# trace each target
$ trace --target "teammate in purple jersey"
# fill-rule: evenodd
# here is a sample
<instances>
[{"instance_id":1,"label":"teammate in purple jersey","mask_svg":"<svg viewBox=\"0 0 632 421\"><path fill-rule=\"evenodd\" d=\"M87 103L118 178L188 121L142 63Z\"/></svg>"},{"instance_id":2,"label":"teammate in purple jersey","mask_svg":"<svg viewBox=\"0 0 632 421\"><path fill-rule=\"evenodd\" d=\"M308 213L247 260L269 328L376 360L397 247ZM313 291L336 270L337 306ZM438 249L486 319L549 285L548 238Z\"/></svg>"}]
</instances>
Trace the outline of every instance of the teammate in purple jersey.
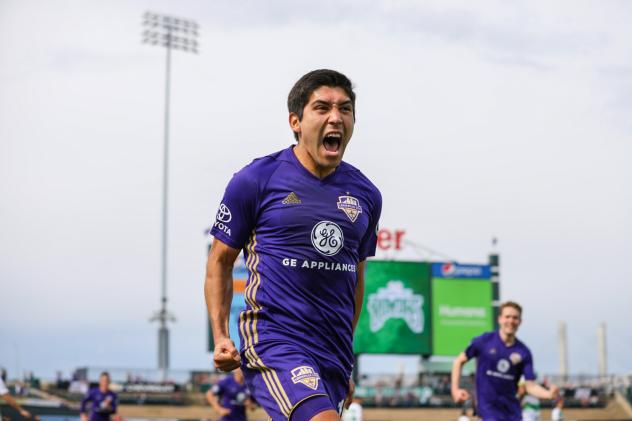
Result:
<instances>
[{"instance_id":1,"label":"teammate in purple jersey","mask_svg":"<svg viewBox=\"0 0 632 421\"><path fill-rule=\"evenodd\" d=\"M118 400L117 394L110 390L110 378L109 373L104 372L100 374L99 382L99 386L90 390L86 396L81 400L80 411L80 421L110 421L111 417L117 412ZM88 408L89 401L92 405Z\"/></svg>"},{"instance_id":2,"label":"teammate in purple jersey","mask_svg":"<svg viewBox=\"0 0 632 421\"><path fill-rule=\"evenodd\" d=\"M207 391L206 396L207 400L211 406L221 417L218 421L247 421L246 408L253 410L255 407L250 398L249 392L245 384L245 380L242 371L238 368L233 371L233 374L226 377L220 381Z\"/></svg>"},{"instance_id":3,"label":"teammate in purple jersey","mask_svg":"<svg viewBox=\"0 0 632 421\"><path fill-rule=\"evenodd\" d=\"M353 132L355 117L355 95L350 81L342 74L329 70L317 70L304 75L293 87L288 97L289 123L299 144L254 161L234 175L227 188L211 232L214 238L208 261L205 294L215 342L214 361L217 368L228 371L241 365L251 394L273 420L323 421L338 420L344 404L350 401L353 385L350 379L353 363L352 339L363 301L365 259L375 253L377 228L382 202L380 192L359 170L341 160ZM247 307L240 315L239 331L241 340L240 353L236 350L228 331L228 317L232 294L231 270L240 250L244 249L249 276L245 292Z\"/></svg>"},{"instance_id":4,"label":"teammate in purple jersey","mask_svg":"<svg viewBox=\"0 0 632 421\"><path fill-rule=\"evenodd\" d=\"M469 399L469 393L459 387L462 366L472 358L476 358L476 393L478 414L483 421L518 421L522 419L521 406L517 397L518 383L523 375L526 389L529 394L541 399L554 399L560 391L554 384L548 390L534 382L536 378L533 367L533 361L531 353L527 346L516 338L516 333L521 323L522 307L514 302L508 301L501 305L498 319L499 325L499 331L488 332L474 338L469 346L455 359L452 369L451 390L453 399L457 403L463 402Z\"/></svg>"}]
</instances>

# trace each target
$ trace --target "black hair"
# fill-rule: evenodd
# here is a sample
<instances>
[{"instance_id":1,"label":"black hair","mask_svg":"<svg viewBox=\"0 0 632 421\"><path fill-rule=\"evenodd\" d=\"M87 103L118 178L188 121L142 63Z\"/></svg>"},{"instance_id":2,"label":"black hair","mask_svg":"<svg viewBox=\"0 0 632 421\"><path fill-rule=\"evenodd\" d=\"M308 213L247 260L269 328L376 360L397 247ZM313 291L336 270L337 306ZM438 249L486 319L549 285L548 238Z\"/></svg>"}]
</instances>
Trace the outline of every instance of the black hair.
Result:
<instances>
[{"instance_id":1,"label":"black hair","mask_svg":"<svg viewBox=\"0 0 632 421\"><path fill-rule=\"evenodd\" d=\"M351 81L343 74L334 70L324 69L318 69L310 72L301 77L294 85L289 94L287 102L289 112L297 115L300 121L303 117L303 111L312 93L317 89L323 86L342 88L349 97L352 103L354 121L355 119L355 100L356 98ZM298 134L294 132L295 139L298 140Z\"/></svg>"}]
</instances>

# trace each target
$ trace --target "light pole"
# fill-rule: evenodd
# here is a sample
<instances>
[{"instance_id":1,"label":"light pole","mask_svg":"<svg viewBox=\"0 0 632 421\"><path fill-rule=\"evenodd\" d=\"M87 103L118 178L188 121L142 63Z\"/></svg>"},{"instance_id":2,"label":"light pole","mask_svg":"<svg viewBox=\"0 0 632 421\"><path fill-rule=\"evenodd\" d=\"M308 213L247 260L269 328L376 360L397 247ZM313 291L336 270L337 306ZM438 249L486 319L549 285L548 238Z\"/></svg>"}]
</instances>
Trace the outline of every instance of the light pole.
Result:
<instances>
[{"instance_id":1,"label":"light pole","mask_svg":"<svg viewBox=\"0 0 632 421\"><path fill-rule=\"evenodd\" d=\"M166 48L166 72L165 95L164 130L163 181L162 228L161 291L161 309L155 313L150 320L159 322L158 339L158 368L161 372L162 377L165 381L169 367L169 333L167 323L175 321L175 317L167 311L167 262L168 228L168 197L169 153L169 118L170 96L171 50L175 49L198 54L198 44L197 39L199 25L194 21L147 11L143 16L143 43Z\"/></svg>"}]
</instances>

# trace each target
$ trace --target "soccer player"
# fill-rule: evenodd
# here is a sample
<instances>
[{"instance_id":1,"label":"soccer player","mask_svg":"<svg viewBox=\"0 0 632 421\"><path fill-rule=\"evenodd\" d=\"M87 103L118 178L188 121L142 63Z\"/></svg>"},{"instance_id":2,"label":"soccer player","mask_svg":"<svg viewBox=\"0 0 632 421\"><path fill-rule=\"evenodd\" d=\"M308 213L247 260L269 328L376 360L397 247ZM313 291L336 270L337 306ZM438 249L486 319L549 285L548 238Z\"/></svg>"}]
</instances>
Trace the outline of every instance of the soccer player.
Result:
<instances>
[{"instance_id":1,"label":"soccer player","mask_svg":"<svg viewBox=\"0 0 632 421\"><path fill-rule=\"evenodd\" d=\"M459 386L462 366L471 358L477 358L476 371L476 389L478 414L483 421L518 421L522 419L520 402L517 397L518 383L524 375L526 392L539 399L553 399L557 396L559 389L553 384L550 389L546 389L536 383L531 352L524 343L517 339L516 333L521 323L522 307L514 302L509 301L501 304L498 320L499 324L499 331L488 332L474 338L469 346L455 360L452 367L451 388L452 397L457 404L469 399L469 393Z\"/></svg>"},{"instance_id":2,"label":"soccer player","mask_svg":"<svg viewBox=\"0 0 632 421\"><path fill-rule=\"evenodd\" d=\"M246 412L246 408L254 409L254 405L250 399L248 390L246 386L243 374L241 370L238 368L233 371L233 374L226 377L209 389L206 394L207 400L211 406L220 416L220 421L247 421Z\"/></svg>"},{"instance_id":3,"label":"soccer player","mask_svg":"<svg viewBox=\"0 0 632 421\"><path fill-rule=\"evenodd\" d=\"M110 377L108 372L101 372L99 379L99 386L88 391L87 395L81 400L80 411L80 421L110 421L112 415L117 412L118 398L116 393L110 390ZM89 417L88 414L88 402L91 402L91 406L89 409Z\"/></svg>"},{"instance_id":4,"label":"soccer player","mask_svg":"<svg viewBox=\"0 0 632 421\"><path fill-rule=\"evenodd\" d=\"M360 171L341 160L353 133L355 118L355 97L350 80L341 73L330 70L315 70L301 77L291 90L288 98L289 124L298 143L279 152L257 159L235 174L227 187L211 232L214 238L208 260L205 294L215 342L214 361L217 368L228 371L241 365L248 386L254 398L273 420L320 421L339 420L345 401L350 402L353 386L350 380L353 364L352 339L363 301L365 259L375 253L378 223L382 201L379 191ZM239 354L229 336L228 317L232 294L232 266L243 248L249 275L245 292L247 308L240 315L239 329L241 349Z\"/></svg>"}]
</instances>

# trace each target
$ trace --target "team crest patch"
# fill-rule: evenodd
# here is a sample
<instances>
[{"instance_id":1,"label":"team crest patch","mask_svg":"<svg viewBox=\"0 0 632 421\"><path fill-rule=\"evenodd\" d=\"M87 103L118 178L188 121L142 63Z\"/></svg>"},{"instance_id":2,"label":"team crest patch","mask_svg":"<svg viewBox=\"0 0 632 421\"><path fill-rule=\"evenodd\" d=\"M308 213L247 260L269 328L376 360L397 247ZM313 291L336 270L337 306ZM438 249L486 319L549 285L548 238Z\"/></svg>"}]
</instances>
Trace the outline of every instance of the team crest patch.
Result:
<instances>
[{"instance_id":1,"label":"team crest patch","mask_svg":"<svg viewBox=\"0 0 632 421\"><path fill-rule=\"evenodd\" d=\"M338 209L342 210L349 218L353 222L355 222L359 215L362 211L362 207L359 205L359 201L355 198L347 195L348 196L339 196L337 204Z\"/></svg>"},{"instance_id":2,"label":"team crest patch","mask_svg":"<svg viewBox=\"0 0 632 421\"><path fill-rule=\"evenodd\" d=\"M522 360L522 356L518 353L514 352L509 357L510 361L515 365L519 364Z\"/></svg>"},{"instance_id":3,"label":"team crest patch","mask_svg":"<svg viewBox=\"0 0 632 421\"><path fill-rule=\"evenodd\" d=\"M313 368L309 366L301 366L291 370L293 384L301 383L310 388L316 390L318 386L319 375L315 372Z\"/></svg>"}]
</instances>

